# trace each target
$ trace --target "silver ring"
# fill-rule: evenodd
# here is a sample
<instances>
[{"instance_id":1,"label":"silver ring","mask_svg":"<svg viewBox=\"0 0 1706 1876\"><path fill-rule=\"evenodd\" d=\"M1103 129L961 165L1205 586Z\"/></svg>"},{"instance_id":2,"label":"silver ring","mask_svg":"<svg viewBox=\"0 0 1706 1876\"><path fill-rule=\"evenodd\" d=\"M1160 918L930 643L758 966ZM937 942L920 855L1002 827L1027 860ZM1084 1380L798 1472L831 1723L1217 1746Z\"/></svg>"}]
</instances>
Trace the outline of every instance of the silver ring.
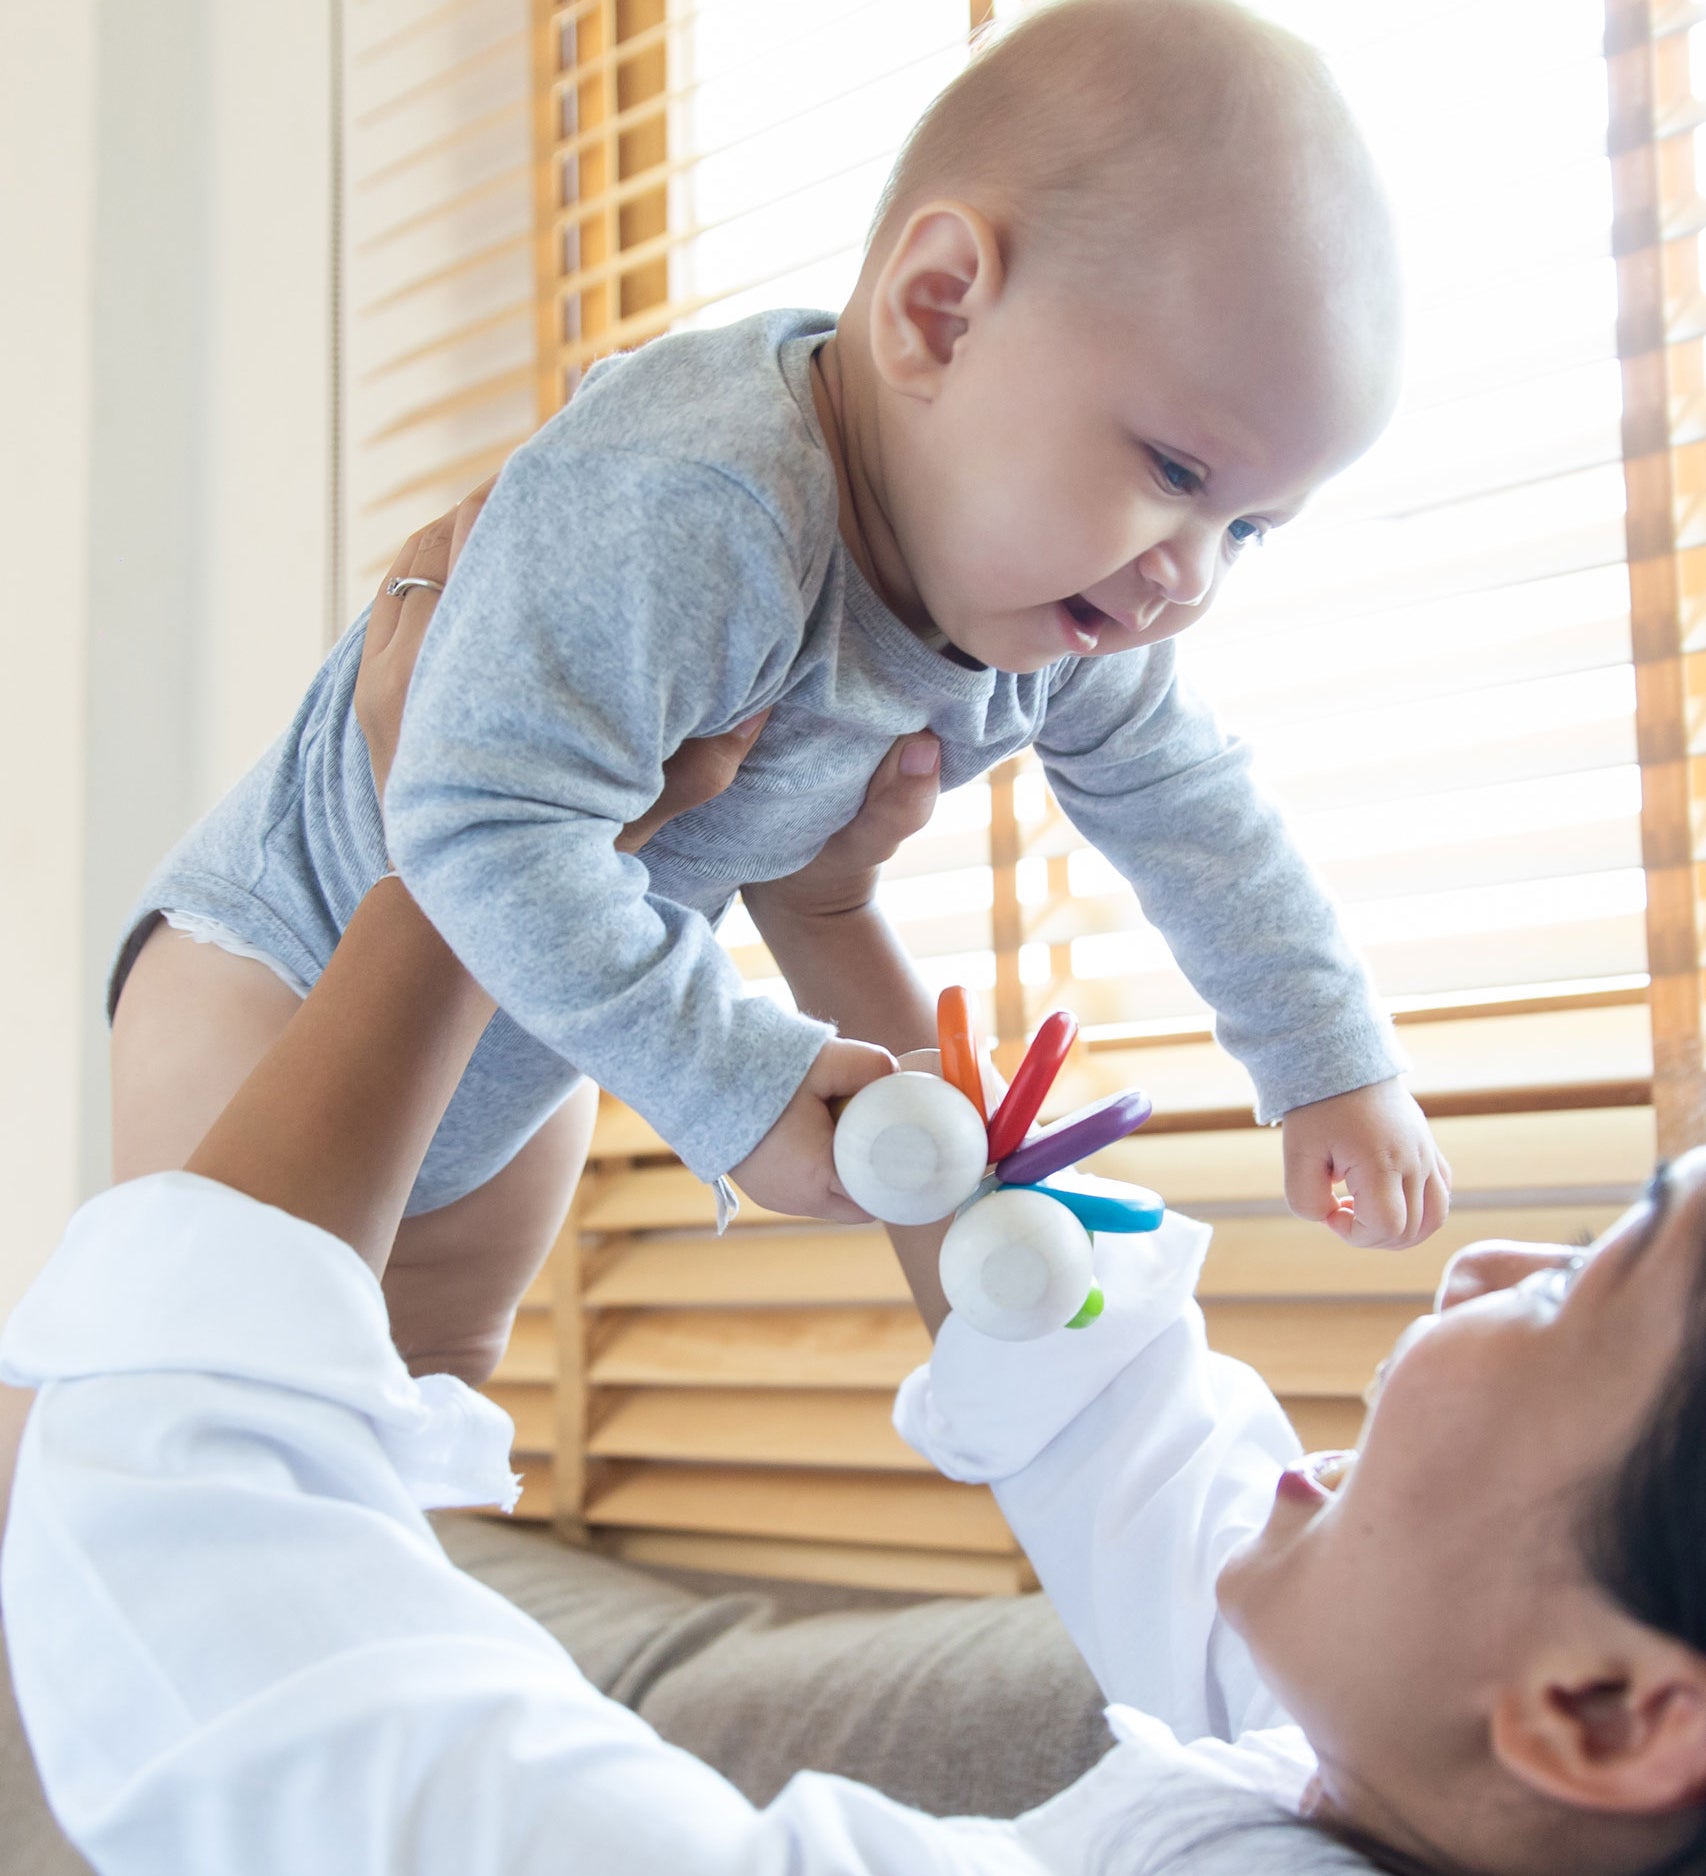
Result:
<instances>
[{"instance_id":1,"label":"silver ring","mask_svg":"<svg viewBox=\"0 0 1706 1876\"><path fill-rule=\"evenodd\" d=\"M444 583L430 578L409 576L392 578L388 581L385 591L388 596L399 596L411 589L424 589L440 595L444 590Z\"/></svg>"}]
</instances>

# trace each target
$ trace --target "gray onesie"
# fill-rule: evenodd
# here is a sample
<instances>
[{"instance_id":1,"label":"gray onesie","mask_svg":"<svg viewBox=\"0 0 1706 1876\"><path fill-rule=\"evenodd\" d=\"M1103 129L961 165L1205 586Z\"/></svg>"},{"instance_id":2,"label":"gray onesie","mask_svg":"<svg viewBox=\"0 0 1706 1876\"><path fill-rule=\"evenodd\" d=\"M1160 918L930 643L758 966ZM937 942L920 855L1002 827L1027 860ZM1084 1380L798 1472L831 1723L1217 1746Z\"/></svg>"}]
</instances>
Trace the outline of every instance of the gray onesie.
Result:
<instances>
[{"instance_id":1,"label":"gray onesie","mask_svg":"<svg viewBox=\"0 0 1706 1876\"><path fill-rule=\"evenodd\" d=\"M1033 742L1060 802L1082 832L1130 881L1256 1084L1261 1117L1391 1076L1402 1064L1330 904L1248 771L1247 755L1177 680L1170 643L1019 675L965 666L924 645L875 595L838 538L836 477L811 405L810 356L834 326L829 314L791 311L665 339L603 365L505 468L439 605L414 676L386 805L391 858L432 921L500 1006L430 1150L409 1209L430 1210L474 1189L502 1167L583 1072L642 1112L701 1178L722 1174L758 1144L800 1083L827 1030L743 989L712 928L741 883L792 873L857 812L872 771L897 736L929 727L942 739L942 786L958 787ZM310 983L386 859L365 747L350 704L365 618L334 648L294 722L252 773L179 844L149 883L114 972L115 990L154 914L167 908L215 919ZM769 722L728 791L665 827L636 858L615 852L612 835L656 798L664 759L685 740L729 729L769 705Z\"/></svg>"}]
</instances>

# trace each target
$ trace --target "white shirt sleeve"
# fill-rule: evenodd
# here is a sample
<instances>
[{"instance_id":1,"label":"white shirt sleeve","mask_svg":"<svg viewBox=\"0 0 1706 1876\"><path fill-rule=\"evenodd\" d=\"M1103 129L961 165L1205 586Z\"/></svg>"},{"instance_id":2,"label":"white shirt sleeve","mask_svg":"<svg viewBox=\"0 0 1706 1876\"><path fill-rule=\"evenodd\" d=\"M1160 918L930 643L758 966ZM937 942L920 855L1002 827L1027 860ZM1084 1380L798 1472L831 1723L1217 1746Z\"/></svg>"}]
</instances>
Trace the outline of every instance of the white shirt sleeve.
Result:
<instances>
[{"instance_id":1,"label":"white shirt sleeve","mask_svg":"<svg viewBox=\"0 0 1706 1876\"><path fill-rule=\"evenodd\" d=\"M56 1817L103 1876L485 1876L572 1872L596 1876L921 1876L930 1872L1031 1876L1044 1867L1008 1824L931 1819L850 1782L806 1773L761 1812L720 1776L597 1692L545 1631L448 1563L421 1508L510 1497L508 1418L453 1380L416 1385L392 1350L379 1286L344 1244L301 1222L188 1174L163 1174L116 1189L87 1205L0 1339L0 1376L39 1391L20 1458L0 1580L19 1706Z\"/></svg>"},{"instance_id":2,"label":"white shirt sleeve","mask_svg":"<svg viewBox=\"0 0 1706 1876\"><path fill-rule=\"evenodd\" d=\"M1210 1235L1208 1227L1170 1211L1157 1233L1096 1239L1097 1275L1106 1297L1103 1314L1086 1328L1013 1344L981 1336L950 1314L928 1363L907 1379L897 1399L896 1424L903 1437L951 1477L988 1482L1059 1613L1110 1700L1160 1718L1184 1741L1285 1724L1286 1716L1258 1676L1247 1651L1218 1615L1213 1585L1230 1550L1266 1522L1280 1471L1298 1455L1298 1440L1277 1402L1252 1369L1209 1351L1193 1292Z\"/></svg>"}]
</instances>

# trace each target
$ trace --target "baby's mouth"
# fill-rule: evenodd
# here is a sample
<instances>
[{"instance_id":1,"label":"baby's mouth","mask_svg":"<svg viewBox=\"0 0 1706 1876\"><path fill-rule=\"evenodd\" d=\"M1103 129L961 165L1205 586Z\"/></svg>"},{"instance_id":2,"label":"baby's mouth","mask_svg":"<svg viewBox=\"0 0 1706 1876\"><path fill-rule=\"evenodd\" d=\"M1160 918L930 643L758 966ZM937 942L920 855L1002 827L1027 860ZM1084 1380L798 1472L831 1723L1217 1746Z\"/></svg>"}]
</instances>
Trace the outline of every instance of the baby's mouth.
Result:
<instances>
[{"instance_id":1,"label":"baby's mouth","mask_svg":"<svg viewBox=\"0 0 1706 1876\"><path fill-rule=\"evenodd\" d=\"M1073 648L1081 653L1096 649L1102 630L1117 623L1113 619L1081 594L1074 594L1059 602L1059 609L1065 615Z\"/></svg>"}]
</instances>

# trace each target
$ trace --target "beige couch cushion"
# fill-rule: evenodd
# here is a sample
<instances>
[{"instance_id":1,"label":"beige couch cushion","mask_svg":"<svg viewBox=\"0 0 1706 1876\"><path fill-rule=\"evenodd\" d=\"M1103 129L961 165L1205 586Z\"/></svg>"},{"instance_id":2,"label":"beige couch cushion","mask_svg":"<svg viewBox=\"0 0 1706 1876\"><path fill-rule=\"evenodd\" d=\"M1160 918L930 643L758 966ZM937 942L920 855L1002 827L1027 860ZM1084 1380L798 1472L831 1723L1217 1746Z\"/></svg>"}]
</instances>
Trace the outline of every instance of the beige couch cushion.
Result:
<instances>
[{"instance_id":1,"label":"beige couch cushion","mask_svg":"<svg viewBox=\"0 0 1706 1876\"><path fill-rule=\"evenodd\" d=\"M936 1814L1015 1815L1073 1783L1111 1745L1097 1686L1045 1597L933 1601L673 1573L667 1577L564 1550L550 1537L485 1520L443 1519L439 1531L455 1560L518 1603L562 1640L594 1683L640 1712L663 1736L716 1766L758 1804L766 1802L801 1768L836 1771Z\"/></svg>"},{"instance_id":2,"label":"beige couch cushion","mask_svg":"<svg viewBox=\"0 0 1706 1876\"><path fill-rule=\"evenodd\" d=\"M756 1802L766 1802L802 1767L840 1773L932 1813L1013 1816L1064 1789L1111 1746L1098 1690L1047 1601L1036 1595L1005 1601L936 1601L900 1611L854 1611L780 1622L762 1606L655 1682L638 1709L664 1736L715 1765Z\"/></svg>"}]
</instances>

